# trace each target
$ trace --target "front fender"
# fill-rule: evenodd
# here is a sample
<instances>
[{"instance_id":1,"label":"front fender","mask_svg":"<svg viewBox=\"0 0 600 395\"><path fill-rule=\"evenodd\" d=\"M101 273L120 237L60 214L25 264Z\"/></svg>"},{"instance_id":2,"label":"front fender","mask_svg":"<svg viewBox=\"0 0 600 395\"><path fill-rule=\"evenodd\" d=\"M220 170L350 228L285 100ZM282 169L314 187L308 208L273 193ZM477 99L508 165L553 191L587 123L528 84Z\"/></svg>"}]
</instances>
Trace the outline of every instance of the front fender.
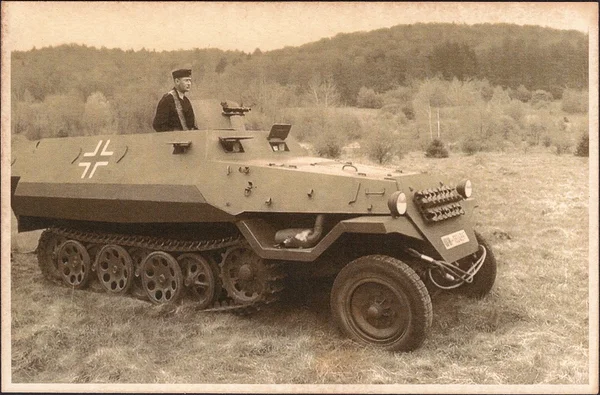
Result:
<instances>
[{"instance_id":1,"label":"front fender","mask_svg":"<svg viewBox=\"0 0 600 395\"><path fill-rule=\"evenodd\" d=\"M340 221L313 248L283 248L273 247L275 230L270 224L262 219L248 219L237 222L238 228L255 252L263 259L271 259L310 262L318 258L325 251L344 233L363 234L401 234L419 240L426 240L412 222L407 217L375 216L363 216Z\"/></svg>"}]
</instances>

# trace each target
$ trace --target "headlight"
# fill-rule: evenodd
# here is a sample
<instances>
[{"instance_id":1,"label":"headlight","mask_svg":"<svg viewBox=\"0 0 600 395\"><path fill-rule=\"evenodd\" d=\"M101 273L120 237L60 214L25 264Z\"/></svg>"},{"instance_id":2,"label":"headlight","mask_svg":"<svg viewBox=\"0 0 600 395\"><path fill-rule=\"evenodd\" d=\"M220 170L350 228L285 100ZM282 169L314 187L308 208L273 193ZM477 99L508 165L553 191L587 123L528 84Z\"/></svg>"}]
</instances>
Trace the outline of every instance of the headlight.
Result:
<instances>
[{"instance_id":1,"label":"headlight","mask_svg":"<svg viewBox=\"0 0 600 395\"><path fill-rule=\"evenodd\" d=\"M472 184L470 180L465 180L458 184L456 188L458 193L464 197L465 198L470 198L472 194Z\"/></svg>"},{"instance_id":2,"label":"headlight","mask_svg":"<svg viewBox=\"0 0 600 395\"><path fill-rule=\"evenodd\" d=\"M388 207L391 212L394 216L399 216L405 214L407 209L407 203L406 196L402 191L397 191L392 194L388 200Z\"/></svg>"}]
</instances>

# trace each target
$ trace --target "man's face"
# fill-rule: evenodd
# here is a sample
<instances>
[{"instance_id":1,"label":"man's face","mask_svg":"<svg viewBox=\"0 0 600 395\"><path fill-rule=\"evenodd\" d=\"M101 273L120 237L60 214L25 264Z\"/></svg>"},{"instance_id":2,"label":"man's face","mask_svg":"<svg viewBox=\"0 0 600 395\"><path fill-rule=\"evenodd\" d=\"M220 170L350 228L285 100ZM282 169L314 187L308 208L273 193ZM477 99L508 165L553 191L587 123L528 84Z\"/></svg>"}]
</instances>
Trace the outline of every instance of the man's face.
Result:
<instances>
[{"instance_id":1,"label":"man's face","mask_svg":"<svg viewBox=\"0 0 600 395\"><path fill-rule=\"evenodd\" d=\"M186 77L182 78L176 78L175 81L175 87L181 92L187 92L190 90L192 81L191 82L191 77Z\"/></svg>"}]
</instances>

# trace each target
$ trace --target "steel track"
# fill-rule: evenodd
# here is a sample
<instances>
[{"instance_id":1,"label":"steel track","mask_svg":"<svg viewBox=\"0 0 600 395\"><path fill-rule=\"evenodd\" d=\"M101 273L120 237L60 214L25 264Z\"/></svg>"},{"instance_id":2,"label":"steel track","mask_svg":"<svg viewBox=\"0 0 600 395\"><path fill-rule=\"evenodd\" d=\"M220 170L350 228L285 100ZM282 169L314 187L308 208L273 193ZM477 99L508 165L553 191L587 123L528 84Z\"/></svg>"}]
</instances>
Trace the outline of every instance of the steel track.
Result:
<instances>
[{"instance_id":1,"label":"steel track","mask_svg":"<svg viewBox=\"0 0 600 395\"><path fill-rule=\"evenodd\" d=\"M40 239L39 251L40 247L52 234L85 243L104 245L113 244L129 247L133 247L153 251L176 252L180 253L191 252L202 252L215 251L245 245L244 240L238 236L216 239L196 241L190 241L148 236L107 233L103 233L73 229L52 227L46 230ZM247 315L255 312L265 305L275 302L279 299L279 294L282 290L281 280L285 277L281 268L281 263L267 262L265 264L269 273L265 296L259 300L249 303L239 303L230 297L224 296L217 299L212 305L201 311L216 312L229 312L240 315ZM53 282L67 286L63 282L46 276ZM38 260L42 259L38 253Z\"/></svg>"}]
</instances>

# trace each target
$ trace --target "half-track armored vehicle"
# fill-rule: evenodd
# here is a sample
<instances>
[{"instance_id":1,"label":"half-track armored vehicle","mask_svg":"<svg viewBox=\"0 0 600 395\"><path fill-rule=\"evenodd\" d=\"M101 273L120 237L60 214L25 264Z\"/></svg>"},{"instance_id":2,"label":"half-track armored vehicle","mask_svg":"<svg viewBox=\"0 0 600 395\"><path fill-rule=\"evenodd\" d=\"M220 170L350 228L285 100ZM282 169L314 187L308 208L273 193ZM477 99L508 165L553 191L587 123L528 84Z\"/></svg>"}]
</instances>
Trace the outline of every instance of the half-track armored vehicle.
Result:
<instances>
[{"instance_id":1,"label":"half-track armored vehicle","mask_svg":"<svg viewBox=\"0 0 600 395\"><path fill-rule=\"evenodd\" d=\"M472 216L475 204L470 180L452 181L435 176L310 157L290 133L291 124L274 124L269 131L249 131L244 128L244 115L249 109L230 102L206 101L197 103L195 111L201 130L127 135L107 135L43 139L36 141L14 138L12 148L11 201L20 232L44 228L36 251L40 269L47 278L78 290L91 284L112 294L135 294L154 303L196 303L199 309L246 311L277 301L285 284L298 275L335 276L330 295L331 313L344 334L358 342L390 350L407 351L421 346L433 321L430 293L438 289L453 290L480 298L490 292L496 277L496 262L489 246L473 228Z\"/></svg>"}]
</instances>

